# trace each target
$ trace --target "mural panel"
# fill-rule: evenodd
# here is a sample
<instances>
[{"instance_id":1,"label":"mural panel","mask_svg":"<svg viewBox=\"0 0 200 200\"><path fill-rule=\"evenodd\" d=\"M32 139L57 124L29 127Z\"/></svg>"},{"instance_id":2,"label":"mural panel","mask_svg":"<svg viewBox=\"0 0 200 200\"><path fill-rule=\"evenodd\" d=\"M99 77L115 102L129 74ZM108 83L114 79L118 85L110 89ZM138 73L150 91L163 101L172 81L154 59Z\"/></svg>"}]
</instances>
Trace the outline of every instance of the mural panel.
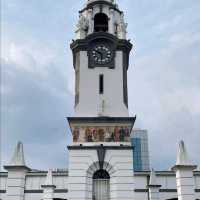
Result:
<instances>
[{"instance_id":1,"label":"mural panel","mask_svg":"<svg viewBox=\"0 0 200 200\"><path fill-rule=\"evenodd\" d=\"M120 126L117 126L113 127L74 127L72 132L73 138L73 142L79 142L77 143L88 142L130 142L130 128L128 127Z\"/></svg>"}]
</instances>

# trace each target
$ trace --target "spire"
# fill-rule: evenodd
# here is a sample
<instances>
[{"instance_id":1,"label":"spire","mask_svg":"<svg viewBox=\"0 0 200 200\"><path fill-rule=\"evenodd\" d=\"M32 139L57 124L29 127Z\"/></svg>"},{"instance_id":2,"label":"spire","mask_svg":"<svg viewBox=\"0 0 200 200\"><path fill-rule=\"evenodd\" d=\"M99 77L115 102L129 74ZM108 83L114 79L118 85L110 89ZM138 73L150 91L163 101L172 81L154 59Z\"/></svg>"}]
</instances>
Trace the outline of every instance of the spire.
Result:
<instances>
[{"instance_id":1,"label":"spire","mask_svg":"<svg viewBox=\"0 0 200 200\"><path fill-rule=\"evenodd\" d=\"M157 185L156 176L154 169L151 170L150 178L149 185Z\"/></svg>"},{"instance_id":2,"label":"spire","mask_svg":"<svg viewBox=\"0 0 200 200\"><path fill-rule=\"evenodd\" d=\"M177 159L176 165L191 165L191 162L188 156L186 148L184 144L184 141L180 141L178 150Z\"/></svg>"},{"instance_id":3,"label":"spire","mask_svg":"<svg viewBox=\"0 0 200 200\"><path fill-rule=\"evenodd\" d=\"M9 164L9 165L4 166L4 168L8 170L8 169L17 167L21 167L29 171L30 169L26 166L25 161L24 155L23 146L22 142L18 142L16 147L15 148L12 158Z\"/></svg>"},{"instance_id":4,"label":"spire","mask_svg":"<svg viewBox=\"0 0 200 200\"><path fill-rule=\"evenodd\" d=\"M195 186L194 181L194 176L193 172L197 167L196 165L192 165L191 161L189 159L185 146L183 141L180 141L178 151L176 164L173 168L172 166L172 170L176 172L176 179L177 191L179 199L183 200L194 199L195 194L194 190Z\"/></svg>"},{"instance_id":5,"label":"spire","mask_svg":"<svg viewBox=\"0 0 200 200\"><path fill-rule=\"evenodd\" d=\"M189 158L184 142L185 141L180 141L178 149L177 158L176 165L173 167L172 168L173 171L176 171L181 168L191 168L193 170L197 168L197 166L192 164L192 163Z\"/></svg>"},{"instance_id":6,"label":"spire","mask_svg":"<svg viewBox=\"0 0 200 200\"><path fill-rule=\"evenodd\" d=\"M15 146L15 150L12 158L9 165L12 166L25 166L25 164L26 166L24 157L23 144L20 142L18 142L16 148Z\"/></svg>"}]
</instances>

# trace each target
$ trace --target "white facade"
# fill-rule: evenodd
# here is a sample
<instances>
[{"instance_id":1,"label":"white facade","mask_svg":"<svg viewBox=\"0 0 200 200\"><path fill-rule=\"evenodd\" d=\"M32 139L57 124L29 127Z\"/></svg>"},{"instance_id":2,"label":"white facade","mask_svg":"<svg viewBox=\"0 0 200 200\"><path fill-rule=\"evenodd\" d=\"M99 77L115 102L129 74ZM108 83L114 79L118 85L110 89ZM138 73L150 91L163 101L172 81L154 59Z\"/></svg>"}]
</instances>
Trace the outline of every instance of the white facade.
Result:
<instances>
[{"instance_id":1,"label":"white facade","mask_svg":"<svg viewBox=\"0 0 200 200\"><path fill-rule=\"evenodd\" d=\"M43 199L43 190L41 186L45 183L47 172L36 172L32 171L27 173L26 176L24 195L24 200L39 200ZM162 185L159 192L160 200L167 200L177 198L176 176L173 171L156 171L157 180L157 184ZM150 172L135 172L133 177L134 181L134 196L133 200L149 200L148 197L147 183L149 178ZM54 198L69 199L68 186L69 188L68 176L68 172L66 171L59 172L54 170L53 175L53 181L56 188L54 192ZM8 172L0 172L0 200L8 200L6 188L7 188ZM195 190L195 195L194 199L200 199L200 172L193 172L193 177L195 184L194 186Z\"/></svg>"},{"instance_id":2,"label":"white facade","mask_svg":"<svg viewBox=\"0 0 200 200\"><path fill-rule=\"evenodd\" d=\"M111 69L107 67L97 67L93 69L89 68L88 57L88 50L83 50L85 51L80 50L75 54L76 64L75 68L76 74L76 89L79 94L79 103L75 107L75 117L95 117L99 116L120 117L129 117L128 109L123 100L123 66L124 68L123 59L123 52L119 50L116 51L115 59L115 68ZM105 14L108 18L108 29L106 32L114 36L119 39L126 39L126 24L124 21L123 14L112 1L105 1L111 4L95 4L91 7L87 7L90 4L97 1L92 0L87 2L86 8L81 12L77 26L76 35L76 40L81 39L83 40L95 32L94 27L94 19L97 14L101 13ZM103 73L104 79L104 93L99 95L99 75ZM113 8L109 5L112 4Z\"/></svg>"},{"instance_id":3,"label":"white facade","mask_svg":"<svg viewBox=\"0 0 200 200\"><path fill-rule=\"evenodd\" d=\"M18 143L10 163L4 167L8 172L0 172L0 200L168 200L172 199L185 200L196 200L200 199L200 171L195 171L196 167L189 161L184 143L180 142L176 165L170 171L148 171L134 172L133 168L134 164L131 144L130 140L130 134L136 118L129 116L128 112L127 89L127 81L128 59L131 46L130 42L126 38L126 24L123 18L123 14L113 0L88 0L84 8L80 13L80 19L77 26L76 34L76 38L71 47L73 51L74 61L74 65L76 76L76 92L75 117L68 118L73 137L73 141L72 145L68 147L69 153L69 165L67 170L55 170L41 171L33 170L26 166L22 142ZM90 41L94 45L103 41L112 43L111 51L115 52L113 59L105 66L98 64L90 68L90 64L95 61L90 56ZM101 17L94 22L95 16L100 13L104 15L105 19L110 19L105 24L101 24ZM108 54L103 51L99 53L97 48L98 59L105 61L104 57ZM99 75L103 75L104 78L102 84L99 83ZM103 88L103 93L99 93L100 84ZM80 135L84 137L80 140ZM108 66L112 63L112 67ZM91 132L90 127L93 127Z\"/></svg>"},{"instance_id":4,"label":"white facade","mask_svg":"<svg viewBox=\"0 0 200 200\"><path fill-rule=\"evenodd\" d=\"M79 53L81 64L80 68L79 91L79 104L75 108L75 117L95 117L103 115L105 116L114 117L120 116L123 117L128 117L129 115L128 110L123 101L123 65L122 56L123 56L121 51L117 51L115 60L116 66L115 64L115 69L104 68L100 68L88 69L88 60L87 51L81 51ZM104 86L105 84L104 94L99 94L99 77L100 73L104 75ZM104 110L102 107L102 103L104 100Z\"/></svg>"},{"instance_id":5,"label":"white facade","mask_svg":"<svg viewBox=\"0 0 200 200\"><path fill-rule=\"evenodd\" d=\"M69 151L69 160L69 190L71 191L69 199L81 199L79 200L86 199L92 199L92 176L94 172L100 169L97 156L96 150L90 150L86 151L80 150L73 150ZM118 200L119 199L134 199L133 196L134 183L133 174L133 169L131 164L132 162L132 155L131 151L127 150L108 150L105 159L103 169L108 171L111 177L110 182L110 198Z\"/></svg>"}]
</instances>

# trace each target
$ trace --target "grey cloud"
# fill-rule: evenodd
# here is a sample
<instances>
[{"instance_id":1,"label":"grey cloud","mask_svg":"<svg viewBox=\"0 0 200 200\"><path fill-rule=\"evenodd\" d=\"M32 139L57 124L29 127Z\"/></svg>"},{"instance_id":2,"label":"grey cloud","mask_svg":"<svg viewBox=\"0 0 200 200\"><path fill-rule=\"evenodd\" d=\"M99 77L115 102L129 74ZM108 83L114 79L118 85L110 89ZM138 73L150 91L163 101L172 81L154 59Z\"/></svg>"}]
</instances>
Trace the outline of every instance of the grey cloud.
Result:
<instances>
[{"instance_id":1,"label":"grey cloud","mask_svg":"<svg viewBox=\"0 0 200 200\"><path fill-rule=\"evenodd\" d=\"M200 119L200 92L200 71L199 67L200 60L199 56L200 46L199 36L196 36L197 31L191 30L186 30L182 32L177 31L176 35L172 34L166 36L166 40L171 40L171 38L175 38L172 43L165 43L162 48L157 49L153 48L153 52L145 52L137 57L137 55L131 58L131 66L134 62L134 67L130 67L129 74L129 87L130 107L131 113L138 113L138 121L135 125L149 130L150 149L152 158L152 165L165 170L175 163L177 143L181 139L185 140L191 156L195 164L200 164L199 157L200 150L199 145L199 135L200 127L199 123Z\"/></svg>"},{"instance_id":2,"label":"grey cloud","mask_svg":"<svg viewBox=\"0 0 200 200\"><path fill-rule=\"evenodd\" d=\"M68 92L66 85L67 85L67 77L63 76L62 69L59 70L59 67L54 64L50 65L47 69L48 74L44 79L37 73L32 73L21 68L14 63L7 63L3 62L2 78L2 86L7 92L2 99L2 126L3 152L6 152L3 158L4 161L7 162L14 146L17 140L22 140L27 146L27 153L31 156L29 160L33 159L36 161L31 165L35 168L50 164L57 164L51 162L50 155L54 156L55 161L59 160L59 164L64 166L64 162L66 165L66 156L63 155L66 144L70 142L70 134L65 117L72 114L73 102L73 98L72 94ZM44 164L42 166L40 160L42 159ZM48 155L44 155L48 152Z\"/></svg>"},{"instance_id":3,"label":"grey cloud","mask_svg":"<svg viewBox=\"0 0 200 200\"><path fill-rule=\"evenodd\" d=\"M199 11L200 5L199 1L193 0L189 1L175 0L157 1L158 0L145 1L123 0L118 2L121 9L125 11L125 16L129 24L128 33L134 44L134 49L131 55L131 62L129 70L129 102L130 112L138 115L136 127L148 129L149 135L152 166L158 169L166 169L175 163L177 143L180 139L184 139L194 163L200 164L199 159L200 149L198 144L200 127L199 123L200 119L197 102L199 97L200 85L199 54L200 50L199 33L200 29L199 22ZM57 4L43 0L39 11L37 1L25 2L14 6L8 10L8 16L4 17L6 28L4 25L4 36L9 40L28 43L35 38L32 42L45 43L50 48L55 48L56 56L43 67L38 60L41 56L33 56L29 51L25 53L26 63L32 67L30 71L16 63L6 62L2 70L3 86L2 113L3 157L4 163L8 161L17 140L23 140L25 147L26 156L29 166L35 168L66 167L67 159L66 145L71 141L70 134L65 117L73 114L73 97L68 88L72 90L73 82L72 56L68 45L73 37L73 29L78 17L78 11L85 1L61 1ZM39 46L35 46L43 58L47 53ZM18 8L28 11L18 15ZM48 7L48 14L40 11ZM67 47L66 55L63 53ZM16 33L14 39L12 33Z\"/></svg>"}]
</instances>

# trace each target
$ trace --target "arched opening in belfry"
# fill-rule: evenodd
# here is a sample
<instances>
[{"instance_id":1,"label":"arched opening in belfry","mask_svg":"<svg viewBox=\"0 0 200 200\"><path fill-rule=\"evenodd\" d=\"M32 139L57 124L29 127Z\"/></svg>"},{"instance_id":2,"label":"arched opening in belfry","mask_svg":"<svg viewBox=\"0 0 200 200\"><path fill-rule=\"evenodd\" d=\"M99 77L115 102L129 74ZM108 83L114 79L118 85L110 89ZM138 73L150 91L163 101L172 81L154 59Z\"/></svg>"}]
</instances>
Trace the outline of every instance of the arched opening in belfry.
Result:
<instances>
[{"instance_id":1,"label":"arched opening in belfry","mask_svg":"<svg viewBox=\"0 0 200 200\"><path fill-rule=\"evenodd\" d=\"M97 171L96 171L93 176L93 194L92 199L95 200L105 200L110 199L110 176L106 170L101 169Z\"/></svg>"},{"instance_id":2,"label":"arched opening in belfry","mask_svg":"<svg viewBox=\"0 0 200 200\"><path fill-rule=\"evenodd\" d=\"M97 32L104 31L102 32L107 32L108 30L108 16L105 14L103 13L99 13L95 15L94 20L94 31Z\"/></svg>"}]
</instances>

